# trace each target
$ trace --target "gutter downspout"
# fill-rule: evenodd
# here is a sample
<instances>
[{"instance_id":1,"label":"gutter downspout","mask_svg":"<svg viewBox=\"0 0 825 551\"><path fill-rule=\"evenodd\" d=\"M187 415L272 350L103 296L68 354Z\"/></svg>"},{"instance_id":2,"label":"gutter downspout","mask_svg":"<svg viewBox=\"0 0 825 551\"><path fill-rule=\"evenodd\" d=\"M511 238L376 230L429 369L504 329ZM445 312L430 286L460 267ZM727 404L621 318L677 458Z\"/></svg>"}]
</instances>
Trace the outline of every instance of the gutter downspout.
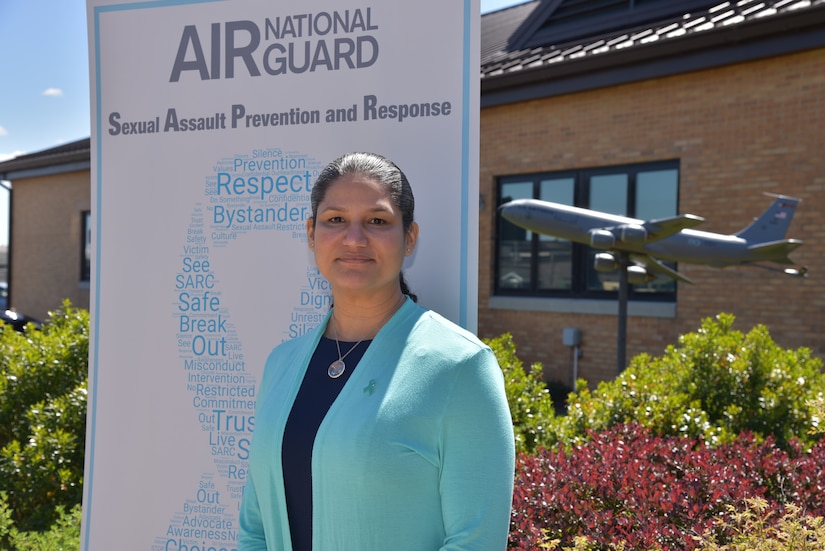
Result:
<instances>
[{"instance_id":1,"label":"gutter downspout","mask_svg":"<svg viewBox=\"0 0 825 551\"><path fill-rule=\"evenodd\" d=\"M4 188L8 193L8 225L7 268L7 274L6 278L7 284L7 297L6 308L10 310L12 303L12 286L11 282L12 266L12 252L13 248L11 247L12 241L12 186L10 181L6 180L7 174L5 173L0 173L0 187Z\"/></svg>"}]
</instances>

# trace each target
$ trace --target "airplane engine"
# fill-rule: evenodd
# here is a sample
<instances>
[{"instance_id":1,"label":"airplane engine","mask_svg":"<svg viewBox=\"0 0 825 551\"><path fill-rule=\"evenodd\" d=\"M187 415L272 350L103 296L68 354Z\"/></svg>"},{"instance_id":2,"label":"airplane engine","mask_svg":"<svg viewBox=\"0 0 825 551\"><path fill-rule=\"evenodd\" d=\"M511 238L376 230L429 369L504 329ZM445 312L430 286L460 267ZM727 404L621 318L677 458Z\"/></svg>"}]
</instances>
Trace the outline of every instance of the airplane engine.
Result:
<instances>
[{"instance_id":1,"label":"airplane engine","mask_svg":"<svg viewBox=\"0 0 825 551\"><path fill-rule=\"evenodd\" d=\"M628 276L628 283L632 285L638 285L645 284L653 278L651 276L643 266L632 265L627 268Z\"/></svg>"},{"instance_id":2,"label":"airplane engine","mask_svg":"<svg viewBox=\"0 0 825 551\"><path fill-rule=\"evenodd\" d=\"M636 244L643 244L647 239L647 232L645 228L639 225L629 225L621 226L620 231L621 241L625 243Z\"/></svg>"},{"instance_id":3,"label":"airplane engine","mask_svg":"<svg viewBox=\"0 0 825 551\"><path fill-rule=\"evenodd\" d=\"M607 253L596 253L594 261L594 267L597 272L612 272L618 269L619 264L614 255Z\"/></svg>"},{"instance_id":4,"label":"airplane engine","mask_svg":"<svg viewBox=\"0 0 825 551\"><path fill-rule=\"evenodd\" d=\"M597 253L594 258L594 268L599 272L612 272L619 269L619 263L613 254L609 253ZM632 285L639 285L644 284L653 279L644 266L634 265L627 266L628 283Z\"/></svg>"},{"instance_id":5,"label":"airplane engine","mask_svg":"<svg viewBox=\"0 0 825 551\"><path fill-rule=\"evenodd\" d=\"M590 231L590 246L597 249L606 250L612 248L615 244L615 236L608 230L595 229Z\"/></svg>"}]
</instances>

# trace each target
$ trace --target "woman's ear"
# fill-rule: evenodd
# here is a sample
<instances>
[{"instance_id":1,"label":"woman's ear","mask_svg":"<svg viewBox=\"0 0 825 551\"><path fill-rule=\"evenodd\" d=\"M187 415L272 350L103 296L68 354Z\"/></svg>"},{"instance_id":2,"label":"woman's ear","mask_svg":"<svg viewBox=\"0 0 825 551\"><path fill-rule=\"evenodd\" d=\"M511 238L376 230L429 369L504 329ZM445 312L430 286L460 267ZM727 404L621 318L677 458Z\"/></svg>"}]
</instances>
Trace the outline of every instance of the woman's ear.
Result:
<instances>
[{"instance_id":1,"label":"woman's ear","mask_svg":"<svg viewBox=\"0 0 825 551\"><path fill-rule=\"evenodd\" d=\"M419 227L417 223L413 222L407 232L405 238L405 256L410 256L413 252L417 243L418 236L419 232Z\"/></svg>"},{"instance_id":2,"label":"woman's ear","mask_svg":"<svg viewBox=\"0 0 825 551\"><path fill-rule=\"evenodd\" d=\"M310 249L314 250L315 241L314 236L314 218L309 218L306 222L306 229L308 240L308 244Z\"/></svg>"}]
</instances>

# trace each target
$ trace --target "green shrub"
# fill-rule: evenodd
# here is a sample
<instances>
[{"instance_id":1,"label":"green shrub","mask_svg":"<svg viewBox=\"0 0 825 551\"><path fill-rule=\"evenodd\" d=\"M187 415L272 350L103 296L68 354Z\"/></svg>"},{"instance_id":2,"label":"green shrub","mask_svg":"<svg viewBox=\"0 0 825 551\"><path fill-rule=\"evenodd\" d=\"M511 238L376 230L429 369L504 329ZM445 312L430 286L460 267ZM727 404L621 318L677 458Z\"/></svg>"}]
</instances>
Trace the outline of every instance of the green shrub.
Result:
<instances>
[{"instance_id":1,"label":"green shrub","mask_svg":"<svg viewBox=\"0 0 825 551\"><path fill-rule=\"evenodd\" d=\"M741 512L730 507L727 520L721 519L717 527L702 536L694 537L700 544L695 551L821 551L825 546L825 519L806 515L797 507L789 505L787 511L777 520L773 520L774 514L763 499L755 498L748 501L748 507ZM545 537L545 542L538 544L538 549L558 551L594 551L605 549L585 537L576 537L573 546L559 547L561 541ZM623 551L628 548L624 542L609 544L610 551ZM661 547L654 547L643 551L660 551ZM711 533L721 531L723 535Z\"/></svg>"},{"instance_id":2,"label":"green shrub","mask_svg":"<svg viewBox=\"0 0 825 551\"><path fill-rule=\"evenodd\" d=\"M766 327L759 324L746 334L733 330L734 316L720 313L715 319L706 318L697 332L681 336L677 345L668 346L663 356L656 358L643 354L633 358L628 368L615 380L600 383L594 392L583 388L568 397L568 415L554 418L553 427L557 441L567 444L584 441L588 430L602 430L621 423L637 423L665 436L701 437L710 445L730 442L743 431L750 431L760 438L772 435L779 446L784 448L790 439L797 438L806 448L818 439L812 431L819 421L814 405L825 389L825 377L822 372L822 361L812 356L809 349L783 350L772 340Z\"/></svg>"},{"instance_id":3,"label":"green shrub","mask_svg":"<svg viewBox=\"0 0 825 551\"><path fill-rule=\"evenodd\" d=\"M702 545L696 551L820 551L825 548L825 518L805 515L801 508L790 503L786 510L778 519L764 499L754 498L748 501L748 507L741 512L729 506L727 518L721 518L717 526L696 540Z\"/></svg>"},{"instance_id":4,"label":"green shrub","mask_svg":"<svg viewBox=\"0 0 825 551\"><path fill-rule=\"evenodd\" d=\"M52 312L40 331L30 327L21 334L7 326L0 331L0 490L6 493L14 526L21 531L45 530L57 519L59 507L69 510L81 501L84 459L89 317L87 310L78 309L65 302L61 310Z\"/></svg>"},{"instance_id":5,"label":"green shrub","mask_svg":"<svg viewBox=\"0 0 825 551\"><path fill-rule=\"evenodd\" d=\"M493 339L485 340L495 354L504 374L506 393L513 421L517 453L533 453L538 446L547 447L555 443L550 426L554 417L554 403L546 384L542 380L541 364L532 364L530 371L525 371L523 364L516 355L516 348L511 335L507 333Z\"/></svg>"},{"instance_id":6,"label":"green shrub","mask_svg":"<svg viewBox=\"0 0 825 551\"><path fill-rule=\"evenodd\" d=\"M9 551L79 551L80 543L81 517L81 505L76 505L67 513L61 505L56 508L56 521L48 530L40 532L20 532L13 526L12 513L6 502L6 495L0 491L0 542L4 542L2 549Z\"/></svg>"},{"instance_id":7,"label":"green shrub","mask_svg":"<svg viewBox=\"0 0 825 551\"><path fill-rule=\"evenodd\" d=\"M809 434L814 435L820 435L825 433L825 425L822 424L825 422L825 394L819 393L807 403L811 409L812 417L812 425L809 430Z\"/></svg>"}]
</instances>

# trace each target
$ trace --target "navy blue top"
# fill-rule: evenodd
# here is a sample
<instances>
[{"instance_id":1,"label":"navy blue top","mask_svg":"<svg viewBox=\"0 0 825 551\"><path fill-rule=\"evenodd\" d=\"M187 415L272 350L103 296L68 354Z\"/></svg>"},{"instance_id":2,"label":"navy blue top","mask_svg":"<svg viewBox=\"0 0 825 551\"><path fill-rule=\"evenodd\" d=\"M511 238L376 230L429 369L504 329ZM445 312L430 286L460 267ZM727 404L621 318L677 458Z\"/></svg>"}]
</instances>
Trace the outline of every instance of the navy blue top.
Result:
<instances>
[{"instance_id":1,"label":"navy blue top","mask_svg":"<svg viewBox=\"0 0 825 551\"><path fill-rule=\"evenodd\" d=\"M346 369L342 375L336 379L330 378L327 372L329 365L339 358L335 340L322 337L310 361L284 429L282 451L282 461L286 503L293 551L312 551L312 480L311 463L314 440L318 429L329 409L350 377L367 348L372 341L368 340L360 343L345 357ZM346 354L356 343L340 341L341 353Z\"/></svg>"}]
</instances>

